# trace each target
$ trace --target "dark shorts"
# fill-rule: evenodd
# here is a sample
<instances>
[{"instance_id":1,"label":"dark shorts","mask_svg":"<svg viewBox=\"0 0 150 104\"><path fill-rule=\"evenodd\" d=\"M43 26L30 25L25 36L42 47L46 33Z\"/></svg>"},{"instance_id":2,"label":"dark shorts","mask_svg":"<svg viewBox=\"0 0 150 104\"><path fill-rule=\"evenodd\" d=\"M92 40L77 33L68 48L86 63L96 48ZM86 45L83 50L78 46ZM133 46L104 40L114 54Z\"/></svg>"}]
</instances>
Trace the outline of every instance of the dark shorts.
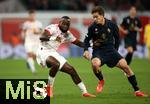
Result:
<instances>
[{"instance_id":1,"label":"dark shorts","mask_svg":"<svg viewBox=\"0 0 150 104\"><path fill-rule=\"evenodd\" d=\"M129 38L125 38L124 42L125 40L125 48L132 47L134 51L138 48L136 48L137 42L137 41Z\"/></svg>"},{"instance_id":2,"label":"dark shorts","mask_svg":"<svg viewBox=\"0 0 150 104\"><path fill-rule=\"evenodd\" d=\"M93 54L92 52L93 57L91 58L96 58L96 57L100 59L101 61L101 66L105 64L109 67L113 67L116 66L119 61L119 60L123 58L117 51L117 50L113 48L114 49L97 49L93 50Z\"/></svg>"}]
</instances>

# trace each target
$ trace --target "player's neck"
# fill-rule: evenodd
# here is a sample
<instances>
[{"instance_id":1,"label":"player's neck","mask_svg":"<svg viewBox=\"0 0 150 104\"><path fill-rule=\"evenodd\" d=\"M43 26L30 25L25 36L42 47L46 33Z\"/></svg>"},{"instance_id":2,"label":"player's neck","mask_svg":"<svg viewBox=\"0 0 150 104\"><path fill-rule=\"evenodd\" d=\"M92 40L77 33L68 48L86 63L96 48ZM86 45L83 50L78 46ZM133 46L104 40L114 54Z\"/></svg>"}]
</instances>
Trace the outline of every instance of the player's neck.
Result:
<instances>
[{"instance_id":1,"label":"player's neck","mask_svg":"<svg viewBox=\"0 0 150 104\"><path fill-rule=\"evenodd\" d=\"M130 18L134 19L136 17L131 15L130 14Z\"/></svg>"},{"instance_id":2,"label":"player's neck","mask_svg":"<svg viewBox=\"0 0 150 104\"><path fill-rule=\"evenodd\" d=\"M103 18L103 20L101 24L102 25L106 24L105 23L105 18Z\"/></svg>"}]
</instances>

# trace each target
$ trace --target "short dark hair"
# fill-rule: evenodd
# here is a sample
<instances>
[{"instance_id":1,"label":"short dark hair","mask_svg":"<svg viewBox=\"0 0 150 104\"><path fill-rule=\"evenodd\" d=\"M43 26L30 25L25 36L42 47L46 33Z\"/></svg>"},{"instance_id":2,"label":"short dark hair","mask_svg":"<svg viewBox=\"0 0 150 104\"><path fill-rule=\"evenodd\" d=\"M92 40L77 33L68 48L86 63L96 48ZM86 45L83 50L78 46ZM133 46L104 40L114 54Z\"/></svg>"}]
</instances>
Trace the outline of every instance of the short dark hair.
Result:
<instances>
[{"instance_id":1,"label":"short dark hair","mask_svg":"<svg viewBox=\"0 0 150 104\"><path fill-rule=\"evenodd\" d=\"M129 8L132 9L130 8L135 8L136 11L137 9L135 5L133 5Z\"/></svg>"},{"instance_id":2,"label":"short dark hair","mask_svg":"<svg viewBox=\"0 0 150 104\"><path fill-rule=\"evenodd\" d=\"M99 13L99 14L104 16L104 9L100 6L96 6L92 9L91 13L93 14L94 13Z\"/></svg>"},{"instance_id":3,"label":"short dark hair","mask_svg":"<svg viewBox=\"0 0 150 104\"><path fill-rule=\"evenodd\" d=\"M71 20L69 16L64 16L60 18L60 22L61 21L71 22Z\"/></svg>"},{"instance_id":4,"label":"short dark hair","mask_svg":"<svg viewBox=\"0 0 150 104\"><path fill-rule=\"evenodd\" d=\"M60 18L66 19L70 19L70 17L68 16L63 16Z\"/></svg>"}]
</instances>

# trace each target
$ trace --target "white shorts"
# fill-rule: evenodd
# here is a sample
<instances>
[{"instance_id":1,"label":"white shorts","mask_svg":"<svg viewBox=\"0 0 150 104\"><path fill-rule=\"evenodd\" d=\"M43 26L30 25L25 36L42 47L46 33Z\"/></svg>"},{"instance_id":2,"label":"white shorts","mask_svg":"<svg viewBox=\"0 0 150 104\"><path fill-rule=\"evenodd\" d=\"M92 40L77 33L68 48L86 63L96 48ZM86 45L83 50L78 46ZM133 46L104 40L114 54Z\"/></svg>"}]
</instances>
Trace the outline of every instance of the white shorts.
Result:
<instances>
[{"instance_id":1,"label":"white shorts","mask_svg":"<svg viewBox=\"0 0 150 104\"><path fill-rule=\"evenodd\" d=\"M66 62L66 59L58 53L56 51L48 49L44 47L40 46L37 51L36 55L37 57L36 58L37 62L39 65L46 66L46 59L50 56L54 57L60 64L59 69L60 70Z\"/></svg>"},{"instance_id":2,"label":"white shorts","mask_svg":"<svg viewBox=\"0 0 150 104\"><path fill-rule=\"evenodd\" d=\"M37 50L39 45L34 43L25 43L25 50L27 53L31 52L35 54L36 54Z\"/></svg>"}]
</instances>

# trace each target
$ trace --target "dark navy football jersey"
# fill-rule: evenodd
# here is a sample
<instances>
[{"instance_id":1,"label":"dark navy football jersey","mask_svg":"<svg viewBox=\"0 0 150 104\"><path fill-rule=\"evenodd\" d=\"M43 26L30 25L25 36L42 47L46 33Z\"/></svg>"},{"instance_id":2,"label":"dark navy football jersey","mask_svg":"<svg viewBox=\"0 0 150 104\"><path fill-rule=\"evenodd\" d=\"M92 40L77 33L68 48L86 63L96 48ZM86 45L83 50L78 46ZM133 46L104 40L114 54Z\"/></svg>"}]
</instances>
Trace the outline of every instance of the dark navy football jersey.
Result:
<instances>
[{"instance_id":1,"label":"dark navy football jersey","mask_svg":"<svg viewBox=\"0 0 150 104\"><path fill-rule=\"evenodd\" d=\"M85 45L85 50L89 49L87 48L90 47L90 42L92 39L93 49L96 45L97 48L112 47L115 47L117 50L119 46L119 31L118 26L111 21L107 19L105 19L105 24L103 25L98 24L94 22L89 26L87 35L86 36L84 41Z\"/></svg>"},{"instance_id":2,"label":"dark navy football jersey","mask_svg":"<svg viewBox=\"0 0 150 104\"><path fill-rule=\"evenodd\" d=\"M128 17L123 18L123 20L121 24L122 27L126 30L128 30L128 34L126 34L126 37L130 38L134 40L136 40L137 35L137 31L135 30L136 26L137 28L141 28L142 26L141 22L140 21L137 17L133 18L130 17L130 16L126 16Z\"/></svg>"}]
</instances>

